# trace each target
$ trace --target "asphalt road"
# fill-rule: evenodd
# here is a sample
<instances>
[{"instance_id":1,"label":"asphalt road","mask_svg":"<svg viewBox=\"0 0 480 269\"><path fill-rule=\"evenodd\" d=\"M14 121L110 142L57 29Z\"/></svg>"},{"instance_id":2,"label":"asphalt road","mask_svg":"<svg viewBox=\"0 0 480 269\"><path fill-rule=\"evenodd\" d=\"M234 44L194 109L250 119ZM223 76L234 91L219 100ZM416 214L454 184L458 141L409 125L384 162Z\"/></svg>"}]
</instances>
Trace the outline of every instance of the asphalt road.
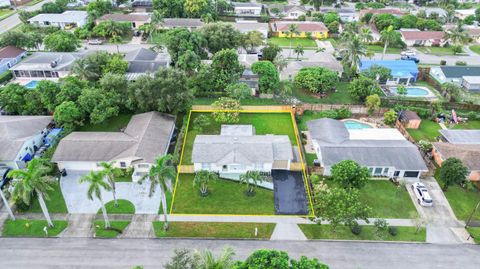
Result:
<instances>
[{"instance_id":1,"label":"asphalt road","mask_svg":"<svg viewBox=\"0 0 480 269\"><path fill-rule=\"evenodd\" d=\"M5 19L0 21L0 34L1 34L13 28L19 24L21 23L18 13L17 13ZM43 4L54 1L52 0L46 0L31 6L21 6L17 9L22 9L28 11L34 11L40 9Z\"/></svg>"},{"instance_id":2,"label":"asphalt road","mask_svg":"<svg viewBox=\"0 0 480 269\"><path fill-rule=\"evenodd\" d=\"M476 269L480 268L480 246L470 245L443 245L421 244L382 243L291 241L205 240L114 239L109 240L84 238L80 239L54 238L50 239L0 238L0 268L106 268L131 268L136 265L141 265L145 268L161 268L170 258L175 248L212 249L216 254L226 245L232 246L236 250L236 259L244 259L253 251L257 249L273 248L288 251L291 257L296 258L302 255L314 257L327 264L333 269L387 268L391 269L420 268L424 269L435 268L449 268Z\"/></svg>"}]
</instances>

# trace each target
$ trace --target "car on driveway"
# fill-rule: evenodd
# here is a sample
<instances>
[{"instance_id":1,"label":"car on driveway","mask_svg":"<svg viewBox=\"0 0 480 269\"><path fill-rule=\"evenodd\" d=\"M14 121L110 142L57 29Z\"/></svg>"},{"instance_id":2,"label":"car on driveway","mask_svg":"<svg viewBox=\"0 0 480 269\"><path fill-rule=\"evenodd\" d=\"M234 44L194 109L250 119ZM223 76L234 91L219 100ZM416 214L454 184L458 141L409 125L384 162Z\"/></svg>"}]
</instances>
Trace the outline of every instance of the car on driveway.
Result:
<instances>
[{"instance_id":1,"label":"car on driveway","mask_svg":"<svg viewBox=\"0 0 480 269\"><path fill-rule=\"evenodd\" d=\"M99 39L92 39L88 41L88 44L91 45L102 45L103 43L103 41Z\"/></svg>"},{"instance_id":2,"label":"car on driveway","mask_svg":"<svg viewBox=\"0 0 480 269\"><path fill-rule=\"evenodd\" d=\"M419 182L414 182L411 187L417 199L417 201L420 205L425 206L431 206L433 205L433 201L426 187L423 183Z\"/></svg>"}]
</instances>

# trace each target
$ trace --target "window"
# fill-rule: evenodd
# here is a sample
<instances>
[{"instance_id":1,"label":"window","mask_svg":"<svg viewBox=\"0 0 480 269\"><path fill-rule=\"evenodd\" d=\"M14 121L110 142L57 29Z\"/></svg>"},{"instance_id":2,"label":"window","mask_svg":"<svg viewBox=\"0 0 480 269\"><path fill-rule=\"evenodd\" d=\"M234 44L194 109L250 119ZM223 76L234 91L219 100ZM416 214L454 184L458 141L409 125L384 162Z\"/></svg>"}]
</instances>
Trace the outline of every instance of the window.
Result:
<instances>
[{"instance_id":1,"label":"window","mask_svg":"<svg viewBox=\"0 0 480 269\"><path fill-rule=\"evenodd\" d=\"M373 170L373 168L368 168L369 173L372 174Z\"/></svg>"},{"instance_id":2,"label":"window","mask_svg":"<svg viewBox=\"0 0 480 269\"><path fill-rule=\"evenodd\" d=\"M375 175L381 175L383 168L375 168L374 176Z\"/></svg>"},{"instance_id":3,"label":"window","mask_svg":"<svg viewBox=\"0 0 480 269\"><path fill-rule=\"evenodd\" d=\"M389 170L388 166L387 168L384 168L383 173L384 175L388 175Z\"/></svg>"},{"instance_id":4,"label":"window","mask_svg":"<svg viewBox=\"0 0 480 269\"><path fill-rule=\"evenodd\" d=\"M124 162L120 162L120 166L121 168L125 168L126 167L126 163Z\"/></svg>"}]
</instances>

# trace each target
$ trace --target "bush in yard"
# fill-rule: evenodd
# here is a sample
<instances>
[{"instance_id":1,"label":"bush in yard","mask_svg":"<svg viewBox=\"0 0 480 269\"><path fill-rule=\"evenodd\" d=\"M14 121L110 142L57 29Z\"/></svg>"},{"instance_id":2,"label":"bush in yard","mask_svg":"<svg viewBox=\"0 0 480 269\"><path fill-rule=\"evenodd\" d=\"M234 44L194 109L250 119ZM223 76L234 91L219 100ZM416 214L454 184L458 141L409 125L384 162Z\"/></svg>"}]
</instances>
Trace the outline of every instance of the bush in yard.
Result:
<instances>
[{"instance_id":1,"label":"bush in yard","mask_svg":"<svg viewBox=\"0 0 480 269\"><path fill-rule=\"evenodd\" d=\"M450 83L444 83L442 86L442 90L448 94L449 96L449 101L453 102L457 102L461 100L462 96L462 90L459 85L458 87L456 84Z\"/></svg>"},{"instance_id":2,"label":"bush in yard","mask_svg":"<svg viewBox=\"0 0 480 269\"><path fill-rule=\"evenodd\" d=\"M398 233L398 228L394 226L390 226L389 228L388 226L388 233L392 236L396 236Z\"/></svg>"},{"instance_id":3,"label":"bush in yard","mask_svg":"<svg viewBox=\"0 0 480 269\"><path fill-rule=\"evenodd\" d=\"M325 68L319 67L307 67L300 70L295 77L294 81L297 86L303 89L308 90L314 93L324 93L331 90L334 85L339 82L338 74L335 72Z\"/></svg>"},{"instance_id":4,"label":"bush in yard","mask_svg":"<svg viewBox=\"0 0 480 269\"><path fill-rule=\"evenodd\" d=\"M354 188L359 189L363 187L368 181L370 177L370 173L367 167L360 166L359 164L352 160L344 160L332 166L331 171L331 176L333 180L340 184L343 188L347 189Z\"/></svg>"},{"instance_id":5,"label":"bush in yard","mask_svg":"<svg viewBox=\"0 0 480 269\"><path fill-rule=\"evenodd\" d=\"M355 235L360 235L362 231L362 227L356 222L352 225L351 230L351 232Z\"/></svg>"},{"instance_id":6,"label":"bush in yard","mask_svg":"<svg viewBox=\"0 0 480 269\"><path fill-rule=\"evenodd\" d=\"M259 92L264 93L271 94L276 92L279 86L280 81L279 74L277 69L273 63L269 61L260 61L252 64L252 72L259 75Z\"/></svg>"},{"instance_id":7,"label":"bush in yard","mask_svg":"<svg viewBox=\"0 0 480 269\"><path fill-rule=\"evenodd\" d=\"M45 37L43 41L45 48L46 49L53 52L72 52L77 50L80 46L80 42L74 34L70 32L60 30L60 31L50 34Z\"/></svg>"},{"instance_id":8,"label":"bush in yard","mask_svg":"<svg viewBox=\"0 0 480 269\"><path fill-rule=\"evenodd\" d=\"M237 99L245 99L251 96L252 95L252 91L249 85L245 83L235 83L233 84L229 84L225 89L229 97Z\"/></svg>"},{"instance_id":9,"label":"bush in yard","mask_svg":"<svg viewBox=\"0 0 480 269\"><path fill-rule=\"evenodd\" d=\"M352 112L347 108L349 107L341 107L343 108L335 109L335 110L337 114L336 117L336 119L341 119L350 118L352 116Z\"/></svg>"},{"instance_id":10,"label":"bush in yard","mask_svg":"<svg viewBox=\"0 0 480 269\"><path fill-rule=\"evenodd\" d=\"M67 130L73 130L75 126L82 125L83 116L79 108L74 102L70 101L66 101L59 105L55 109L54 118L55 122Z\"/></svg>"},{"instance_id":11,"label":"bush in yard","mask_svg":"<svg viewBox=\"0 0 480 269\"><path fill-rule=\"evenodd\" d=\"M418 143L419 147L423 152L427 153L432 151L433 147L431 142L423 140L420 140Z\"/></svg>"},{"instance_id":12,"label":"bush in yard","mask_svg":"<svg viewBox=\"0 0 480 269\"><path fill-rule=\"evenodd\" d=\"M221 97L211 105L216 110L212 114L212 116L216 122L223 123L235 123L239 121L239 117L240 113L239 110L241 110L241 106L239 101L235 99L225 97Z\"/></svg>"},{"instance_id":13,"label":"bush in yard","mask_svg":"<svg viewBox=\"0 0 480 269\"><path fill-rule=\"evenodd\" d=\"M371 79L377 80L377 76L380 83L385 83L386 81L392 77L391 72L392 71L388 68L376 65L372 65L369 69L362 71L362 75Z\"/></svg>"},{"instance_id":14,"label":"bush in yard","mask_svg":"<svg viewBox=\"0 0 480 269\"><path fill-rule=\"evenodd\" d=\"M392 109L390 109L390 110L384 113L384 123L391 126L394 124L397 118L397 113Z\"/></svg>"},{"instance_id":15,"label":"bush in yard","mask_svg":"<svg viewBox=\"0 0 480 269\"><path fill-rule=\"evenodd\" d=\"M204 128L210 124L210 120L208 116L203 114L201 115L200 115L193 120L193 130L194 130L199 133L201 133L202 132Z\"/></svg>"},{"instance_id":16,"label":"bush in yard","mask_svg":"<svg viewBox=\"0 0 480 269\"><path fill-rule=\"evenodd\" d=\"M365 105L367 107L369 116L370 115L374 115L372 114L377 111L380 107L381 102L380 97L376 94L372 94L374 95L371 95L366 98Z\"/></svg>"},{"instance_id":17,"label":"bush in yard","mask_svg":"<svg viewBox=\"0 0 480 269\"><path fill-rule=\"evenodd\" d=\"M351 96L358 100L362 102L364 102L367 96L369 96L373 94L381 94L381 91L379 86L377 82L374 80L370 78L362 76L360 76L352 81L350 84L349 88L349 92Z\"/></svg>"},{"instance_id":18,"label":"bush in yard","mask_svg":"<svg viewBox=\"0 0 480 269\"><path fill-rule=\"evenodd\" d=\"M445 160L442 164L439 175L440 179L443 183L443 191L447 191L449 186L455 184L459 184L463 182L468 174L468 169L465 167L460 159L451 157Z\"/></svg>"},{"instance_id":19,"label":"bush in yard","mask_svg":"<svg viewBox=\"0 0 480 269\"><path fill-rule=\"evenodd\" d=\"M380 217L380 219L376 219L374 222L374 226L376 230L375 233L379 236L380 236L385 233L388 229L388 223L385 219L381 219Z\"/></svg>"},{"instance_id":20,"label":"bush in yard","mask_svg":"<svg viewBox=\"0 0 480 269\"><path fill-rule=\"evenodd\" d=\"M202 170L197 172L196 171L195 176L193 182L194 186L198 187L200 192L200 195L204 197L208 196L209 193L208 188L208 184L210 181L214 181L219 179L218 175L217 173L205 170Z\"/></svg>"},{"instance_id":21,"label":"bush in yard","mask_svg":"<svg viewBox=\"0 0 480 269\"><path fill-rule=\"evenodd\" d=\"M396 89L396 93L400 96L406 96L408 92L405 86L403 85L399 85Z\"/></svg>"}]
</instances>

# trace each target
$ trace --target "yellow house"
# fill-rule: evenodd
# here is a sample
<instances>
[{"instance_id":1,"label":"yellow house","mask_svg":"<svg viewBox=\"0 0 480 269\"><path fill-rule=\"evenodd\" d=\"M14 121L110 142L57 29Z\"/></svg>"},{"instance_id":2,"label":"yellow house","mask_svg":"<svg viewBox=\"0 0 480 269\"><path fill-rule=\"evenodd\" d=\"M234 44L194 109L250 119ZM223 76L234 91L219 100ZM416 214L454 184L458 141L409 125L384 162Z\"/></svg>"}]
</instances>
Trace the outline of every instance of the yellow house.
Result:
<instances>
[{"instance_id":1,"label":"yellow house","mask_svg":"<svg viewBox=\"0 0 480 269\"><path fill-rule=\"evenodd\" d=\"M289 31L290 25L296 25L298 30L299 34L293 34L291 37L295 37L306 38L310 34L312 38L321 39L328 38L328 28L321 22L300 22L280 21L274 23L273 28L274 35L279 37L284 38L290 37Z\"/></svg>"}]
</instances>

